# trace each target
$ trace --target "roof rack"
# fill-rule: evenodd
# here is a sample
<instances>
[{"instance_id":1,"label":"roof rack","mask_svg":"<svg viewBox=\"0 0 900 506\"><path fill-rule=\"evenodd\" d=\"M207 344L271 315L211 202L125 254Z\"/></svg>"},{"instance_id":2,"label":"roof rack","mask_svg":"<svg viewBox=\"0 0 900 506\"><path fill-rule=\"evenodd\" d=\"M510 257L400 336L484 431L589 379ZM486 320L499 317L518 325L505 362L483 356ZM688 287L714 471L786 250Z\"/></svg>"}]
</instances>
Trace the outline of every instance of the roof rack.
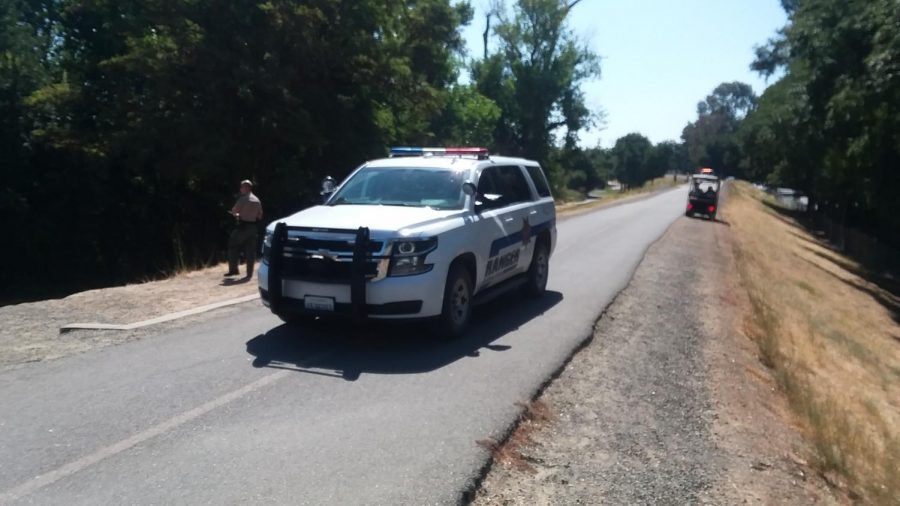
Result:
<instances>
[{"instance_id":1,"label":"roof rack","mask_svg":"<svg viewBox=\"0 0 900 506\"><path fill-rule=\"evenodd\" d=\"M432 147L392 147L390 150L390 157L427 156L454 155L452 156L473 155L479 159L486 159L490 156L488 149L483 147L450 147L446 148Z\"/></svg>"}]
</instances>

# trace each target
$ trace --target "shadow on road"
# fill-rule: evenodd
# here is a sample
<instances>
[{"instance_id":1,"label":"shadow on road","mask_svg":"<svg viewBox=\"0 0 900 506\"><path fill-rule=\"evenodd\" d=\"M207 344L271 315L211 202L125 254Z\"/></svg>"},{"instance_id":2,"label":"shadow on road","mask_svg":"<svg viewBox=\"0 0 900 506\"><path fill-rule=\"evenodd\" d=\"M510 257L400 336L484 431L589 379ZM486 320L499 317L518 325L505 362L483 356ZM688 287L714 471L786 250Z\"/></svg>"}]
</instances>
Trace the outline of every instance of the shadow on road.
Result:
<instances>
[{"instance_id":1,"label":"shadow on road","mask_svg":"<svg viewBox=\"0 0 900 506\"><path fill-rule=\"evenodd\" d=\"M534 299L513 296L476 308L471 326L464 337L450 341L439 339L427 323L400 323L380 321L369 321L356 325L347 320L318 320L303 325L285 324L257 336L246 343L247 352L256 357L252 366L285 369L355 381L362 373L379 374L408 374L432 371L464 357L478 357L483 351L499 352L508 350L512 346L491 344L497 339L544 313L564 299L561 293L548 291L542 298Z\"/></svg>"}]
</instances>

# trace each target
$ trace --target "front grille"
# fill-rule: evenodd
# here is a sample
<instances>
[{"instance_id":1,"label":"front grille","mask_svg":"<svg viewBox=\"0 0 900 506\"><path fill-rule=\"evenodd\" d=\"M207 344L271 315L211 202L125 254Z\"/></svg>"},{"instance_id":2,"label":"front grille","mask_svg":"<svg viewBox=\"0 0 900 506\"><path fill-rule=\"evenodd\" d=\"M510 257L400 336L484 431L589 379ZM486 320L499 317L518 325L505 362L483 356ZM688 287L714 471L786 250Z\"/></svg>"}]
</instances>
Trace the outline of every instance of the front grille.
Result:
<instances>
[{"instance_id":1,"label":"front grille","mask_svg":"<svg viewBox=\"0 0 900 506\"><path fill-rule=\"evenodd\" d=\"M294 279L304 281L326 283L350 283L352 277L353 265L352 261L337 261L329 258L285 256L283 266L283 278L288 279ZM365 277L371 279L378 276L378 263L370 261L365 264Z\"/></svg>"},{"instance_id":2,"label":"front grille","mask_svg":"<svg viewBox=\"0 0 900 506\"><path fill-rule=\"evenodd\" d=\"M354 246L354 241L321 239L301 236L289 237L286 247L297 248L312 251L320 251L324 250L334 254L352 254ZM379 241L371 241L369 247L369 253L376 253L381 250L383 243Z\"/></svg>"},{"instance_id":3,"label":"front grille","mask_svg":"<svg viewBox=\"0 0 900 506\"><path fill-rule=\"evenodd\" d=\"M289 279L312 282L342 284L350 284L352 280L353 266L354 238L346 231L337 231L333 233L293 229L289 231L287 239L283 246L281 271L280 275L285 279ZM390 252L384 250L387 246L384 241L370 241L363 270L366 280L377 280L383 278L386 274ZM270 259L271 248L265 246L263 258L267 263Z\"/></svg>"}]
</instances>

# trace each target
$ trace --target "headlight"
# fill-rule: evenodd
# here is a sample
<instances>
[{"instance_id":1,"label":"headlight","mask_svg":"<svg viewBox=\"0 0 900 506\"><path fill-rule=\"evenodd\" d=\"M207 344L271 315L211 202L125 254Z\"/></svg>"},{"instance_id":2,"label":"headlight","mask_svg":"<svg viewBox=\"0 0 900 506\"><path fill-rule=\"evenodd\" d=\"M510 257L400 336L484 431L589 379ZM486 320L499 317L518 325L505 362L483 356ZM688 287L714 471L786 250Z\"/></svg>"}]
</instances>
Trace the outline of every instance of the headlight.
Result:
<instances>
[{"instance_id":1,"label":"headlight","mask_svg":"<svg viewBox=\"0 0 900 506\"><path fill-rule=\"evenodd\" d=\"M428 272L433 268L433 264L426 263L426 255L437 248L437 238L417 239L402 239L394 241L393 246L389 272L389 276L405 276L419 274Z\"/></svg>"},{"instance_id":2,"label":"headlight","mask_svg":"<svg viewBox=\"0 0 900 506\"><path fill-rule=\"evenodd\" d=\"M264 263L268 263L269 259L274 232L266 229L265 233L262 248L262 253L261 258Z\"/></svg>"}]
</instances>

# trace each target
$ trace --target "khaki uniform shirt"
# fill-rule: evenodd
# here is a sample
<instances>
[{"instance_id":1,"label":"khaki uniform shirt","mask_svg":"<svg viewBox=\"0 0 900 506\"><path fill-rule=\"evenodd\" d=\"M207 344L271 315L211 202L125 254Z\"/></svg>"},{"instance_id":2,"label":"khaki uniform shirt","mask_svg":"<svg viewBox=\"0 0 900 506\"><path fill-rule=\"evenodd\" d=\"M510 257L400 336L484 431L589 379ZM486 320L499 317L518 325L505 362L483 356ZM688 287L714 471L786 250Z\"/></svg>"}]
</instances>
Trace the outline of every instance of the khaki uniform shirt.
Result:
<instances>
[{"instance_id":1,"label":"khaki uniform shirt","mask_svg":"<svg viewBox=\"0 0 900 506\"><path fill-rule=\"evenodd\" d=\"M240 196L232 209L232 214L236 216L240 222L247 222L254 223L262 220L263 216L263 211L261 201L252 192L245 195Z\"/></svg>"}]
</instances>

